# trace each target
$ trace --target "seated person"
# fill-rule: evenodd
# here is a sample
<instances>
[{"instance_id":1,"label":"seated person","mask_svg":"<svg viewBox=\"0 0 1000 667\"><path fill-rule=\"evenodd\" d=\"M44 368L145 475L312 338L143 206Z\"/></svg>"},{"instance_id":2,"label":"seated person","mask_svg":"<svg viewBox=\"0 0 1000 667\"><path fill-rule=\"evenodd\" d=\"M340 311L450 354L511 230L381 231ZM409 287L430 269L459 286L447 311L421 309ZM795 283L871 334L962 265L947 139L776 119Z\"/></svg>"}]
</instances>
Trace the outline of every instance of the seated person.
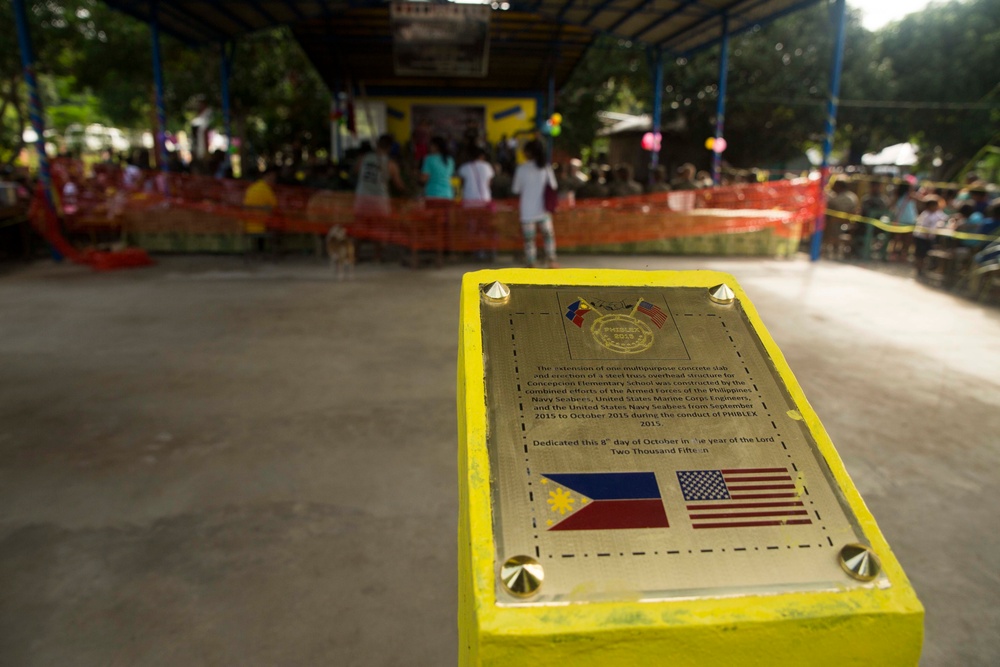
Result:
<instances>
[{"instance_id":1,"label":"seated person","mask_svg":"<svg viewBox=\"0 0 1000 667\"><path fill-rule=\"evenodd\" d=\"M633 196L643 194L643 190L641 185L633 179L633 174L631 166L625 164L621 164L616 167L614 172L615 178L609 189L610 196L619 197Z\"/></svg>"},{"instance_id":2,"label":"seated person","mask_svg":"<svg viewBox=\"0 0 1000 667\"><path fill-rule=\"evenodd\" d=\"M696 181L696 175L697 171L694 165L690 163L686 163L677 169L678 176L670 183L672 190L691 190L698 189L702 186Z\"/></svg>"},{"instance_id":3,"label":"seated person","mask_svg":"<svg viewBox=\"0 0 1000 667\"><path fill-rule=\"evenodd\" d=\"M598 166L595 165L590 168L589 180L580 187L576 194L576 199L601 199L608 197L608 189L604 181L601 170Z\"/></svg>"},{"instance_id":4,"label":"seated person","mask_svg":"<svg viewBox=\"0 0 1000 667\"><path fill-rule=\"evenodd\" d=\"M658 193L669 192L671 188L669 184L666 181L666 170L664 166L659 165L652 171L652 181L647 189L647 193L651 194Z\"/></svg>"}]
</instances>

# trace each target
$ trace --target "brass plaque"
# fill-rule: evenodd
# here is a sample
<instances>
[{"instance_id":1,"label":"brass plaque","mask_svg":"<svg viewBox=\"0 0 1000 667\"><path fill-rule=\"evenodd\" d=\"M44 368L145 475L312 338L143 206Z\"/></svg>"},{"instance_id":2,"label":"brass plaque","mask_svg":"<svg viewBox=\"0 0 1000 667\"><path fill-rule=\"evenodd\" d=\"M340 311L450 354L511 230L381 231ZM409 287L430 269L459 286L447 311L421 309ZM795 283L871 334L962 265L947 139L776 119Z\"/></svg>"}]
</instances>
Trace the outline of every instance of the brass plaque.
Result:
<instances>
[{"instance_id":1,"label":"brass plaque","mask_svg":"<svg viewBox=\"0 0 1000 667\"><path fill-rule=\"evenodd\" d=\"M783 382L738 301L728 305L713 304L705 288L644 288L511 285L510 297L498 303L484 298L481 307L496 563L518 556L534 557L544 569L544 584L530 600L519 599L497 585L498 605L525 605L597 600L656 599L840 589L866 585L888 586L884 576L868 585L848 577L837 560L842 545L866 541Z\"/></svg>"}]
</instances>

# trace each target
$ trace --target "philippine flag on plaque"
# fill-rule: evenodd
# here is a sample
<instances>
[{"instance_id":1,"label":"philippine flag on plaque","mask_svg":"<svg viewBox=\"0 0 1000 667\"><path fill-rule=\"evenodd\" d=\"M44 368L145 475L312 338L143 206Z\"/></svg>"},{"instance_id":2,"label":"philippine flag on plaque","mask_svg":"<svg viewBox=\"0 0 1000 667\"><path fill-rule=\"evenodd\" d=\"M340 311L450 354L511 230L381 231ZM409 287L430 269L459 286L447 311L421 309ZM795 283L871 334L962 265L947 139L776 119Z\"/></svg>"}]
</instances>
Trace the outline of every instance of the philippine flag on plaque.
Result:
<instances>
[{"instance_id":1,"label":"philippine flag on plaque","mask_svg":"<svg viewBox=\"0 0 1000 667\"><path fill-rule=\"evenodd\" d=\"M541 483L547 490L546 502L549 509L548 531L629 529L646 528L668 528L669 524L655 475L651 472L604 472L600 473L544 473Z\"/></svg>"}]
</instances>

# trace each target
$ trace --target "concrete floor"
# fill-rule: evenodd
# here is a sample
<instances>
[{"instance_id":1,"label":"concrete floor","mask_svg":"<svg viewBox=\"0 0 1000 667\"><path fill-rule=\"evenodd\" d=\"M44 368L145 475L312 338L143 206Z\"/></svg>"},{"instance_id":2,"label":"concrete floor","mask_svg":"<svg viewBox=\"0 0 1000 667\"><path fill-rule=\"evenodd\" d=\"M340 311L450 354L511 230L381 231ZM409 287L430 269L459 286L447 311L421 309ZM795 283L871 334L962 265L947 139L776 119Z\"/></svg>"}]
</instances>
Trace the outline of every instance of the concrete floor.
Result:
<instances>
[{"instance_id":1,"label":"concrete floor","mask_svg":"<svg viewBox=\"0 0 1000 667\"><path fill-rule=\"evenodd\" d=\"M458 288L464 266L412 271L393 266L361 265L355 283L335 283L324 266L304 260L246 268L239 259L167 258L154 268L98 276L76 267L35 264L0 277L0 665L451 665L456 657L456 443L454 405ZM1000 482L1000 313L901 278L840 264L787 261L566 256L565 265L645 269L710 268L734 273L747 289L837 445L850 472L928 609L923 666L995 665L1000 657L1000 523L991 494Z\"/></svg>"}]
</instances>

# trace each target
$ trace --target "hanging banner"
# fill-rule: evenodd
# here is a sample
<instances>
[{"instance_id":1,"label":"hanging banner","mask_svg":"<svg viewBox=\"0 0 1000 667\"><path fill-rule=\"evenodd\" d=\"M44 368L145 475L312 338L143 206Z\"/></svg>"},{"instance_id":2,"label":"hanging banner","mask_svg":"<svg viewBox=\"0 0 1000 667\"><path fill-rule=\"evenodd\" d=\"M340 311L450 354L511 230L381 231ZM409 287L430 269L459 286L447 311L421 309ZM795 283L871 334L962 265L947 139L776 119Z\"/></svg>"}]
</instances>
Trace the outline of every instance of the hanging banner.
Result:
<instances>
[{"instance_id":1,"label":"hanging banner","mask_svg":"<svg viewBox=\"0 0 1000 667\"><path fill-rule=\"evenodd\" d=\"M490 6L484 5L440 4L393 2L390 9L395 74L401 76L486 77L488 69Z\"/></svg>"}]
</instances>

